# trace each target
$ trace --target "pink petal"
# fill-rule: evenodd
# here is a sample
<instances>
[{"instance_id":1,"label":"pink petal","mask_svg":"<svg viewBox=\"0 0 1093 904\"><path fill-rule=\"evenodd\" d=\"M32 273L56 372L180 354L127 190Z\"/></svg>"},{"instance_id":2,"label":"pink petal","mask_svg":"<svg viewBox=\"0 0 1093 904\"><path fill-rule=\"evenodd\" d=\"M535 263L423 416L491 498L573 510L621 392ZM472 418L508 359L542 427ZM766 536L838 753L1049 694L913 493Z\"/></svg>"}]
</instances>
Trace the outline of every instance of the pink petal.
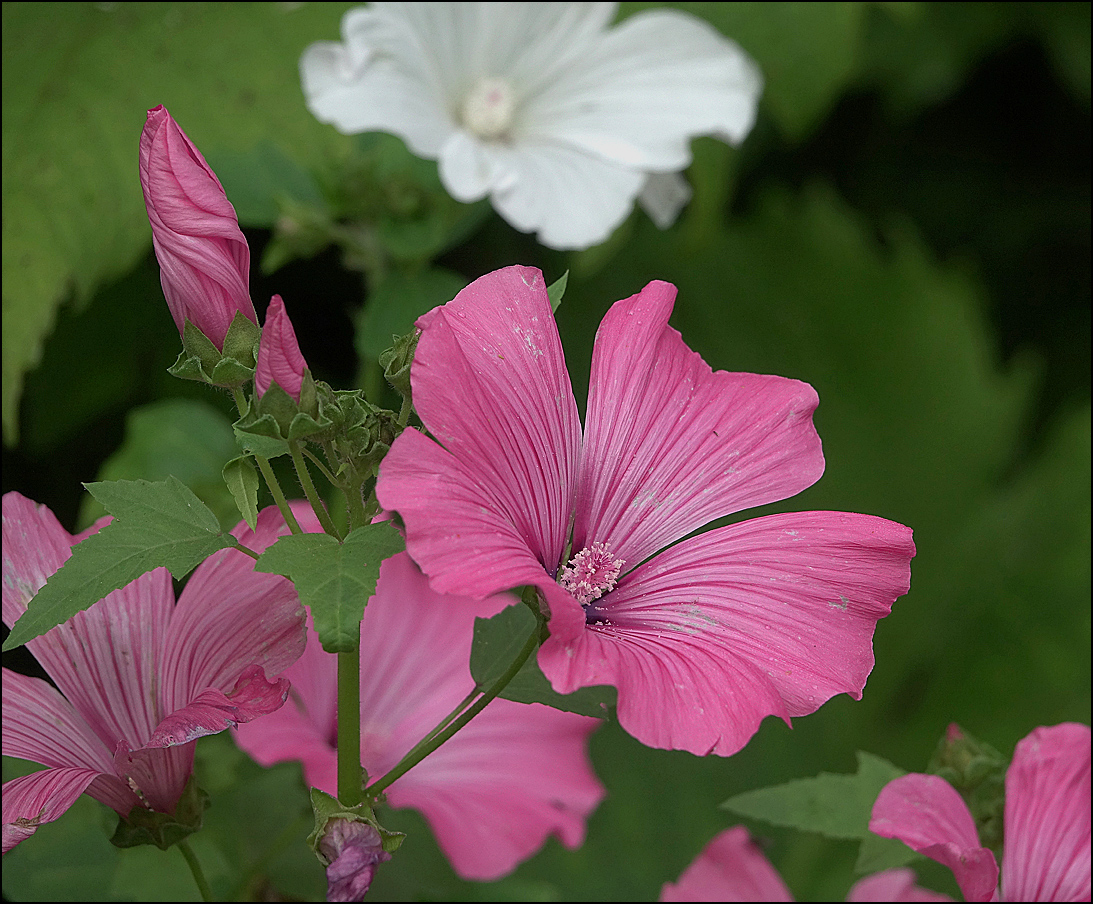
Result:
<instances>
[{"instance_id":1,"label":"pink petal","mask_svg":"<svg viewBox=\"0 0 1093 904\"><path fill-rule=\"evenodd\" d=\"M134 750L124 739L119 741L113 757L113 771L139 798L139 805L158 812L173 813L193 771L195 744L189 744L167 748L142 748ZM96 783L91 786L88 792L97 797Z\"/></svg>"},{"instance_id":2,"label":"pink petal","mask_svg":"<svg viewBox=\"0 0 1093 904\"><path fill-rule=\"evenodd\" d=\"M248 666L260 666L267 676L277 676L301 655L306 644L305 613L291 582L282 577L255 571L253 559L234 549L221 550L198 566L181 594L169 627L160 673L162 712L170 713L189 705L195 695L211 688L230 693ZM246 546L260 552L289 530L278 510L272 506L260 512L254 533L242 521L232 533Z\"/></svg>"},{"instance_id":3,"label":"pink petal","mask_svg":"<svg viewBox=\"0 0 1093 904\"><path fill-rule=\"evenodd\" d=\"M629 732L648 746L730 755L745 745L768 714L788 719L812 712L837 692L859 697L873 665L872 638L877 621L889 613L893 600L909 588L909 560L914 552L910 529L883 519L850 513L810 512L768 516L710 531L675 545L623 577L616 588L596 602L595 612L603 618L570 642L553 635L540 649L539 664L559 693L605 682L618 688L618 721Z\"/></svg>"},{"instance_id":4,"label":"pink petal","mask_svg":"<svg viewBox=\"0 0 1093 904\"><path fill-rule=\"evenodd\" d=\"M967 901L997 900L998 867L993 853L980 844L973 818L963 800L953 787L940 777L921 774L911 774L892 781L883 789L875 802L869 827L870 831L883 837L898 838L917 852L950 867Z\"/></svg>"},{"instance_id":5,"label":"pink petal","mask_svg":"<svg viewBox=\"0 0 1093 904\"><path fill-rule=\"evenodd\" d=\"M614 304L599 327L593 356L585 444L577 493L574 550L596 541L610 541L613 552L631 568L670 543L721 516L791 496L816 482L825 464L811 416L819 400L809 385L780 377L715 372L667 325L676 294L674 285L653 281L639 294Z\"/></svg>"},{"instance_id":6,"label":"pink petal","mask_svg":"<svg viewBox=\"0 0 1093 904\"><path fill-rule=\"evenodd\" d=\"M264 395L272 383L276 383L299 404L304 372L308 367L300 350L293 327L285 309L283 301L279 295L274 295L267 311L266 321L262 331L254 380L255 391L258 396Z\"/></svg>"},{"instance_id":7,"label":"pink petal","mask_svg":"<svg viewBox=\"0 0 1093 904\"><path fill-rule=\"evenodd\" d=\"M687 868L676 883L665 883L659 898L660 902L713 901L740 902L755 901L788 902L794 900L788 888L744 827L738 826L718 834Z\"/></svg>"},{"instance_id":8,"label":"pink petal","mask_svg":"<svg viewBox=\"0 0 1093 904\"><path fill-rule=\"evenodd\" d=\"M946 902L954 900L946 895L918 886L914 872L906 867L883 871L861 879L851 888L846 900L850 902L875 902L880 901L903 902Z\"/></svg>"},{"instance_id":9,"label":"pink petal","mask_svg":"<svg viewBox=\"0 0 1093 904\"><path fill-rule=\"evenodd\" d=\"M54 821L65 813L98 775L95 770L78 768L51 768L4 782L2 793L3 827L2 852L5 853L35 832L40 825Z\"/></svg>"},{"instance_id":10,"label":"pink petal","mask_svg":"<svg viewBox=\"0 0 1093 904\"><path fill-rule=\"evenodd\" d=\"M558 565L566 539L581 432L560 342L540 271L515 265L483 276L459 293L454 300L425 314L417 323L422 331L411 373L415 405L427 429L462 466L461 472L443 477L452 465L434 454L419 475L415 467L423 445L409 430L396 440L381 469L377 490L382 505L403 515L410 551L431 578L440 580L443 537L463 534L457 556L469 558L468 571L492 556L498 542L476 555L477 542L487 539L477 526L492 523L502 545L519 544L552 576ZM477 596L509 589L509 584L458 591ZM452 578L436 586L445 592L456 592L460 579ZM473 515L468 531L452 530L466 515ZM500 562L495 569L503 573L508 563Z\"/></svg>"},{"instance_id":11,"label":"pink petal","mask_svg":"<svg viewBox=\"0 0 1093 904\"><path fill-rule=\"evenodd\" d=\"M214 734L279 709L288 697L289 681L283 677L268 681L260 666L248 666L229 694L211 688L201 692L185 707L172 713L162 720L146 746L152 748L180 746L207 735Z\"/></svg>"},{"instance_id":12,"label":"pink petal","mask_svg":"<svg viewBox=\"0 0 1093 904\"><path fill-rule=\"evenodd\" d=\"M233 316L240 311L257 325L257 318L249 293L250 252L233 208L213 170L164 107L150 109L140 142L140 176L161 276L164 294L180 334L188 318L221 350Z\"/></svg>"},{"instance_id":13,"label":"pink petal","mask_svg":"<svg viewBox=\"0 0 1093 904\"><path fill-rule=\"evenodd\" d=\"M1018 743L1012 763L1006 774L1005 844L1002 868L1002 890L1006 901L1089 901L1091 892L1090 845L1090 727L1072 722L1055 726L1038 728Z\"/></svg>"},{"instance_id":14,"label":"pink petal","mask_svg":"<svg viewBox=\"0 0 1093 904\"><path fill-rule=\"evenodd\" d=\"M67 699L110 750L122 737L137 746L149 737L156 723L156 660L175 601L168 571L161 568L140 577L27 645ZM49 510L13 492L4 495L4 615L6 621L24 612L28 601L70 554L73 540Z\"/></svg>"}]
</instances>

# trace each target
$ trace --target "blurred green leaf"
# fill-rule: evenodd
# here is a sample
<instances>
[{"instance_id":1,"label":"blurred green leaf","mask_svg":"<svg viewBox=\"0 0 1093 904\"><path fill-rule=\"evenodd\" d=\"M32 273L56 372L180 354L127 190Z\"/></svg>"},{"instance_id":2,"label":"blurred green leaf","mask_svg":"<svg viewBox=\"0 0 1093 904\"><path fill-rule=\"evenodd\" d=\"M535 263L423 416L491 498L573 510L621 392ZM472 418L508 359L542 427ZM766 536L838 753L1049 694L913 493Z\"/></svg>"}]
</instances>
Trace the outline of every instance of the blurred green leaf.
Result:
<instances>
[{"instance_id":1,"label":"blurred green leaf","mask_svg":"<svg viewBox=\"0 0 1093 904\"><path fill-rule=\"evenodd\" d=\"M448 302L468 284L465 277L437 266L424 269L410 272L394 271L384 277L369 293L366 304L357 318L355 344L358 353L364 361L375 361L392 343L392 338L410 333L417 318L434 307Z\"/></svg>"},{"instance_id":2,"label":"blurred green leaf","mask_svg":"<svg viewBox=\"0 0 1093 904\"><path fill-rule=\"evenodd\" d=\"M137 171L138 144L147 109L164 103L197 146L207 153L223 149L247 150L271 139L291 161L307 166L346 142L334 130L318 123L304 107L297 66L300 54L310 41L337 36L339 17L348 4L60 3L9 3L3 5L3 413L4 437L13 440L23 375L40 360L43 339L52 328L58 306L71 294L82 305L99 284L128 270L147 249L150 237Z\"/></svg>"}]
</instances>

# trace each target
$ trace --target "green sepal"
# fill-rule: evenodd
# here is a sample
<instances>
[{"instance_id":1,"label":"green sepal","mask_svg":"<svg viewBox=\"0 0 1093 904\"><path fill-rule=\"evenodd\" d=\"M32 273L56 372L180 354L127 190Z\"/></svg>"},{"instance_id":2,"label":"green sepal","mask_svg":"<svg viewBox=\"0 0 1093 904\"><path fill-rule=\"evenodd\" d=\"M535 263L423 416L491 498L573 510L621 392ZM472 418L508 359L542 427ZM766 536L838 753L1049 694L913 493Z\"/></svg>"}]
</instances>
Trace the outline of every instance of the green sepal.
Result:
<instances>
[{"instance_id":1,"label":"green sepal","mask_svg":"<svg viewBox=\"0 0 1093 904\"><path fill-rule=\"evenodd\" d=\"M196 781L192 776L185 788L174 813L170 814L153 811L139 805L134 807L126 817L119 817L118 825L110 841L118 848L126 848L149 844L165 850L183 840L201 828L204 812L209 803L209 795L197 785Z\"/></svg>"},{"instance_id":2,"label":"green sepal","mask_svg":"<svg viewBox=\"0 0 1093 904\"><path fill-rule=\"evenodd\" d=\"M260 328L241 312L237 312L226 334L223 353L190 320L186 320L182 335L183 351L168 372L179 378L193 380L227 388L235 388L243 385L253 379Z\"/></svg>"},{"instance_id":3,"label":"green sepal","mask_svg":"<svg viewBox=\"0 0 1093 904\"><path fill-rule=\"evenodd\" d=\"M258 511L257 500L259 481L257 470L248 456L244 455L233 459L226 464L222 471L223 477L240 513L250 528L255 530Z\"/></svg>"},{"instance_id":4,"label":"green sepal","mask_svg":"<svg viewBox=\"0 0 1093 904\"><path fill-rule=\"evenodd\" d=\"M305 370L301 391L301 400L299 404L275 381L260 398L252 399L248 410L234 425L235 432L244 448L269 458L289 452L288 441L310 438L318 440L329 434L334 424L320 412L315 385L309 370Z\"/></svg>"},{"instance_id":5,"label":"green sepal","mask_svg":"<svg viewBox=\"0 0 1093 904\"><path fill-rule=\"evenodd\" d=\"M1005 776L1008 766L1006 759L991 746L966 733L954 724L940 741L927 767L927 772L937 775L951 784L961 795L974 818L981 842L996 852L1000 852L1003 838L1003 820L1005 797Z\"/></svg>"},{"instance_id":6,"label":"green sepal","mask_svg":"<svg viewBox=\"0 0 1093 904\"><path fill-rule=\"evenodd\" d=\"M401 430L394 412L374 406L357 390L334 391L327 384L320 381L317 385L320 418L329 420L334 426L329 438L329 452L337 463L335 473L348 484L356 484L372 476L378 468L380 462Z\"/></svg>"},{"instance_id":7,"label":"green sepal","mask_svg":"<svg viewBox=\"0 0 1093 904\"><path fill-rule=\"evenodd\" d=\"M383 369L385 379L408 403L411 399L410 371L421 330L415 329L405 335L393 337L393 344L379 355L378 362Z\"/></svg>"},{"instance_id":8,"label":"green sepal","mask_svg":"<svg viewBox=\"0 0 1093 904\"><path fill-rule=\"evenodd\" d=\"M382 848L386 853L391 854L398 850L405 838L405 833L387 830L379 824L371 807L363 803L352 807L346 806L330 795L316 788L312 788L310 793L315 819L315 827L307 839L308 844L319 859L325 863L325 859L319 851L319 844L326 832L327 825L331 820L340 819L366 823L374 828L380 836Z\"/></svg>"},{"instance_id":9,"label":"green sepal","mask_svg":"<svg viewBox=\"0 0 1093 904\"><path fill-rule=\"evenodd\" d=\"M548 298L553 312L556 312L563 298L567 285L569 272L567 269L560 278L550 285L547 289Z\"/></svg>"}]
</instances>

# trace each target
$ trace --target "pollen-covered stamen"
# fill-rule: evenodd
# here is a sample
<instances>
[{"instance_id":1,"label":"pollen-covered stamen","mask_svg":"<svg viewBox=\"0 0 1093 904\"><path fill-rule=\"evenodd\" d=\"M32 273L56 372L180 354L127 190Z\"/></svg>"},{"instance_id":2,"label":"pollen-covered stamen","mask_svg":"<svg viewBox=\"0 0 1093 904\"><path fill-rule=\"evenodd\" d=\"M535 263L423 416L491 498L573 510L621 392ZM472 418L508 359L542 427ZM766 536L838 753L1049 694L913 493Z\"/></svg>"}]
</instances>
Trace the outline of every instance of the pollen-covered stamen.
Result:
<instances>
[{"instance_id":1,"label":"pollen-covered stamen","mask_svg":"<svg viewBox=\"0 0 1093 904\"><path fill-rule=\"evenodd\" d=\"M558 576L558 582L570 592L583 607L616 587L614 586L625 562L612 554L607 543L596 541L576 554L561 570Z\"/></svg>"},{"instance_id":2,"label":"pollen-covered stamen","mask_svg":"<svg viewBox=\"0 0 1093 904\"><path fill-rule=\"evenodd\" d=\"M484 78L477 83L465 99L461 112L463 125L471 132L483 139L489 140L504 137L511 127L515 110L515 101L512 89L507 81L497 78Z\"/></svg>"}]
</instances>

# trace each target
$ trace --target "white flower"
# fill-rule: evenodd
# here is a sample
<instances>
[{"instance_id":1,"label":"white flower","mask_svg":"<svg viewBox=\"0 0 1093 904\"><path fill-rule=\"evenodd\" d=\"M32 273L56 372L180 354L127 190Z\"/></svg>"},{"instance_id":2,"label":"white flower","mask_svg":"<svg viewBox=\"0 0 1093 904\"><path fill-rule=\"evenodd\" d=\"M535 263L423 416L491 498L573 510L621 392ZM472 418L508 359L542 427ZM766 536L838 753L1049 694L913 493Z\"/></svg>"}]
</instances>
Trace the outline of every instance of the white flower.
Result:
<instances>
[{"instance_id":1,"label":"white flower","mask_svg":"<svg viewBox=\"0 0 1093 904\"><path fill-rule=\"evenodd\" d=\"M762 80L756 66L737 45L695 16L668 9L644 11L612 28L617 3L433 2L429 3L378 3L348 11L342 21L343 43L319 42L307 48L299 64L308 107L316 117L349 134L381 130L400 136L417 155L439 161L439 174L450 195L466 203L489 195L495 208L511 224L553 248L582 248L604 241L626 216L637 198L661 228L671 224L691 192L679 173L690 163L690 138L710 134L732 143L741 142L753 125Z\"/></svg>"}]
</instances>

